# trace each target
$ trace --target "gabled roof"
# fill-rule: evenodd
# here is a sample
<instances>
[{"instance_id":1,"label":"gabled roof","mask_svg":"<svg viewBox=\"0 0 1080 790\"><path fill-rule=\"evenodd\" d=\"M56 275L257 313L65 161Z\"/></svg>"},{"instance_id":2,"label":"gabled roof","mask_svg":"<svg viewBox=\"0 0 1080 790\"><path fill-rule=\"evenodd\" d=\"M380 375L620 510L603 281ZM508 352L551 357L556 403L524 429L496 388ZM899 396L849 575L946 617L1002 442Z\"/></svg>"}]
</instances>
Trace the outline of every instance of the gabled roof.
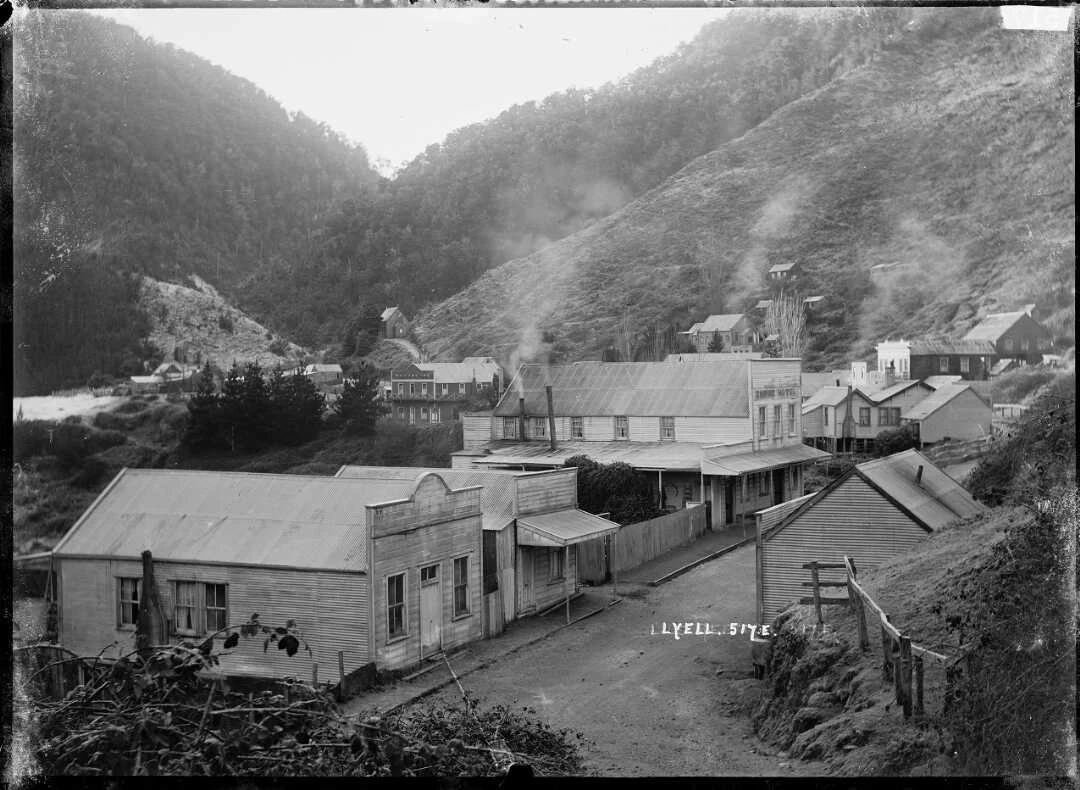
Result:
<instances>
[{"instance_id":1,"label":"gabled roof","mask_svg":"<svg viewBox=\"0 0 1080 790\"><path fill-rule=\"evenodd\" d=\"M948 355L953 354L996 355L996 348L993 342L986 340L911 340L910 345L910 355Z\"/></svg>"},{"instance_id":2,"label":"gabled roof","mask_svg":"<svg viewBox=\"0 0 1080 790\"><path fill-rule=\"evenodd\" d=\"M158 560L348 571L367 570L365 506L408 498L418 482L418 474L407 480L352 480L313 476L177 470L124 469L53 550L56 556L82 556L138 558L148 548Z\"/></svg>"},{"instance_id":3,"label":"gabled roof","mask_svg":"<svg viewBox=\"0 0 1080 790\"><path fill-rule=\"evenodd\" d=\"M729 314L711 315L706 318L705 321L694 324L689 331L690 333L699 332L724 332L732 330L740 320L744 318L744 314Z\"/></svg>"},{"instance_id":4,"label":"gabled roof","mask_svg":"<svg viewBox=\"0 0 1080 790\"><path fill-rule=\"evenodd\" d=\"M896 395L916 386L924 386L929 389L934 389L919 380L900 380L889 386L880 389L866 390L862 390L862 394L869 400L876 404L881 403Z\"/></svg>"},{"instance_id":5,"label":"gabled roof","mask_svg":"<svg viewBox=\"0 0 1080 790\"><path fill-rule=\"evenodd\" d=\"M978 399L979 395L966 384L961 385L955 384L941 387L937 389L911 408L902 418L906 420L923 420L966 391L971 391Z\"/></svg>"},{"instance_id":6,"label":"gabled roof","mask_svg":"<svg viewBox=\"0 0 1080 790\"><path fill-rule=\"evenodd\" d=\"M833 370L829 371L801 372L801 383L802 395L809 397L827 386L845 386L850 383L850 370Z\"/></svg>"},{"instance_id":7,"label":"gabled roof","mask_svg":"<svg viewBox=\"0 0 1080 790\"><path fill-rule=\"evenodd\" d=\"M771 266L768 273L784 272L788 271L796 267L797 263L793 262L788 263L778 264Z\"/></svg>"},{"instance_id":8,"label":"gabled roof","mask_svg":"<svg viewBox=\"0 0 1080 790\"><path fill-rule=\"evenodd\" d=\"M974 327L964 336L964 340L988 340L996 343L1000 337L1022 319L1027 318L1046 333L1050 337L1050 332L1034 321L1024 309L1019 311L990 314Z\"/></svg>"},{"instance_id":9,"label":"gabled roof","mask_svg":"<svg viewBox=\"0 0 1080 790\"><path fill-rule=\"evenodd\" d=\"M393 315L397 313L401 314L404 318L404 314L400 311L398 307L395 306L386 308L380 315L380 319L385 322Z\"/></svg>"},{"instance_id":10,"label":"gabled roof","mask_svg":"<svg viewBox=\"0 0 1080 790\"><path fill-rule=\"evenodd\" d=\"M331 373L340 374L343 372L340 364L334 363L329 364L323 363L317 363L309 365L304 368L303 372L306 376L315 373Z\"/></svg>"},{"instance_id":11,"label":"gabled roof","mask_svg":"<svg viewBox=\"0 0 1080 790\"><path fill-rule=\"evenodd\" d=\"M955 520L983 512L987 509L975 500L955 481L916 450L912 449L883 458L857 465L808 499L765 534L765 539L771 539L792 523L802 514L827 497L853 476L863 480L928 532L936 530ZM873 518L868 512L867 519ZM918 471L922 467L921 478Z\"/></svg>"},{"instance_id":12,"label":"gabled roof","mask_svg":"<svg viewBox=\"0 0 1080 790\"><path fill-rule=\"evenodd\" d=\"M767 310L772 304L772 300L759 300L756 305L754 309L761 310Z\"/></svg>"},{"instance_id":13,"label":"gabled roof","mask_svg":"<svg viewBox=\"0 0 1080 790\"><path fill-rule=\"evenodd\" d=\"M677 362L579 362L566 365L546 366L534 364L524 364L494 410L495 416L516 417L519 413L519 397L525 397L525 413L530 416L544 416L548 414L545 385L552 386L554 413L558 416L629 416L746 417L749 413L748 380L751 359L719 360L708 364L688 364Z\"/></svg>"},{"instance_id":14,"label":"gabled roof","mask_svg":"<svg viewBox=\"0 0 1080 790\"><path fill-rule=\"evenodd\" d=\"M802 405L804 413L807 411L822 405L831 406L836 406L843 402L847 396L849 389L845 386L841 387L833 386L825 386L818 390L809 398Z\"/></svg>"},{"instance_id":15,"label":"gabled roof","mask_svg":"<svg viewBox=\"0 0 1080 790\"><path fill-rule=\"evenodd\" d=\"M925 384L935 390L945 386L951 385L962 380L962 375L933 375L922 380Z\"/></svg>"}]
</instances>

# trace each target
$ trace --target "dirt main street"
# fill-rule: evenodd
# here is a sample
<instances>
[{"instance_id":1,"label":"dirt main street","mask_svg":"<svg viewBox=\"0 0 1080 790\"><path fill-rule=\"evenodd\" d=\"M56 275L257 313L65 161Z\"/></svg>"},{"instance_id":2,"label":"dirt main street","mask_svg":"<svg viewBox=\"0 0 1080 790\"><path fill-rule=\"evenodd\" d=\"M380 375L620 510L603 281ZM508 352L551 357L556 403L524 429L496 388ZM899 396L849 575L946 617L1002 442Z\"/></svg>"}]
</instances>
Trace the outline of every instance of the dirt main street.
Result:
<instances>
[{"instance_id":1,"label":"dirt main street","mask_svg":"<svg viewBox=\"0 0 1080 790\"><path fill-rule=\"evenodd\" d=\"M699 567L662 586L632 588L621 603L469 675L461 682L484 703L529 706L552 727L579 730L592 742L586 750L586 769L604 776L685 775L808 775L825 773L821 764L783 760L753 735L748 718L731 711L731 700L745 696L753 685L749 636L727 636L730 624L754 624L754 549L749 545ZM660 634L664 622L670 632L674 622L708 624L725 635L678 637ZM434 697L448 703L461 698L456 685L449 685Z\"/></svg>"}]
</instances>

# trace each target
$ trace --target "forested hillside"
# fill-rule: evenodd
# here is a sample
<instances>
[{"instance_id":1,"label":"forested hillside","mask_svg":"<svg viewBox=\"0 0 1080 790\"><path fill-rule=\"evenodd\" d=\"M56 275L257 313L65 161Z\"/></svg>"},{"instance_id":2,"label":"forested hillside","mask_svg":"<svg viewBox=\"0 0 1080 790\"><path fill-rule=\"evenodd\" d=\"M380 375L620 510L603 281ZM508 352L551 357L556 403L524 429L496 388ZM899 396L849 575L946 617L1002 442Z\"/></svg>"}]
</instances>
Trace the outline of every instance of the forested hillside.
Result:
<instances>
[{"instance_id":1,"label":"forested hillside","mask_svg":"<svg viewBox=\"0 0 1080 790\"><path fill-rule=\"evenodd\" d=\"M129 28L82 12L39 11L22 14L15 30L15 73L16 381L21 392L36 392L83 382L93 373L140 372L149 323L136 306L137 283L126 275L134 271L180 282L193 272L234 295L257 269L282 260L301 270L311 261L312 237L338 198L377 178L363 150L347 144L328 128L300 115L293 117L254 85L184 51L146 41Z\"/></svg>"},{"instance_id":2,"label":"forested hillside","mask_svg":"<svg viewBox=\"0 0 1080 790\"><path fill-rule=\"evenodd\" d=\"M766 294L766 274L771 264L797 262L803 267L797 286L801 294L826 296L811 317L807 364L840 364L887 335L964 332L982 312L1035 302L1060 336L1071 338L1075 279L1072 57L1069 34L999 30L996 9L926 9L871 62L788 104L742 136L701 157L629 205L568 238L491 271L467 289L427 311L418 321L418 332L432 354L491 353L510 359L516 349L531 350L542 337L563 356L595 355L627 334L638 359L657 348L656 337L711 312L743 312ZM871 278L872 265L908 263L888 278Z\"/></svg>"}]
</instances>

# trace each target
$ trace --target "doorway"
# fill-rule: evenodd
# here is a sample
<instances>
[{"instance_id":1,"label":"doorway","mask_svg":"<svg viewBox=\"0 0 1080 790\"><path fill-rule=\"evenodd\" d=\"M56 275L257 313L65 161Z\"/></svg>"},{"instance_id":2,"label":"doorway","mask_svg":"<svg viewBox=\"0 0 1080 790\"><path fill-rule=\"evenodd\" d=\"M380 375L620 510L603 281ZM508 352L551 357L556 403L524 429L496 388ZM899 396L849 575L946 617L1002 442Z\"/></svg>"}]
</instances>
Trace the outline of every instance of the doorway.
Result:
<instances>
[{"instance_id":1,"label":"doorway","mask_svg":"<svg viewBox=\"0 0 1080 790\"><path fill-rule=\"evenodd\" d=\"M530 549L521 549L521 607L522 611L526 611L532 608L535 604L534 599L533 580L534 582L534 552Z\"/></svg>"},{"instance_id":2,"label":"doorway","mask_svg":"<svg viewBox=\"0 0 1080 790\"><path fill-rule=\"evenodd\" d=\"M785 501L785 488L784 484L785 478L785 469L781 467L773 470L772 475L773 477L774 505L779 504Z\"/></svg>"},{"instance_id":3,"label":"doorway","mask_svg":"<svg viewBox=\"0 0 1080 790\"><path fill-rule=\"evenodd\" d=\"M435 564L421 568L420 616L421 620L421 648L424 655L428 655L439 650L441 646L442 610L439 577L439 565Z\"/></svg>"},{"instance_id":4,"label":"doorway","mask_svg":"<svg viewBox=\"0 0 1080 790\"><path fill-rule=\"evenodd\" d=\"M724 524L729 525L733 523L734 519L735 480L732 478L725 478L724 491Z\"/></svg>"}]
</instances>

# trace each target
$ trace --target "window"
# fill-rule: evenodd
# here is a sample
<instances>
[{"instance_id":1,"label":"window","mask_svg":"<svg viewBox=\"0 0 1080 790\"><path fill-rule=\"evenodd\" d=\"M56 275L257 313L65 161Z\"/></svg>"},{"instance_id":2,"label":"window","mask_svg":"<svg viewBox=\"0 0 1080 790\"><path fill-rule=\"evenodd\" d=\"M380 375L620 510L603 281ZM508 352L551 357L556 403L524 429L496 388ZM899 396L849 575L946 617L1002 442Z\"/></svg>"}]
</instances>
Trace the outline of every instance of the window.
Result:
<instances>
[{"instance_id":1,"label":"window","mask_svg":"<svg viewBox=\"0 0 1080 790\"><path fill-rule=\"evenodd\" d=\"M824 425L827 426L829 425L829 407L825 406L823 409L823 413Z\"/></svg>"},{"instance_id":2,"label":"window","mask_svg":"<svg viewBox=\"0 0 1080 790\"><path fill-rule=\"evenodd\" d=\"M417 422L417 411L416 407L410 407L409 412L409 422L413 423Z\"/></svg>"},{"instance_id":3,"label":"window","mask_svg":"<svg viewBox=\"0 0 1080 790\"><path fill-rule=\"evenodd\" d=\"M563 579L564 575L564 549L549 549L549 580L554 581Z\"/></svg>"},{"instance_id":4,"label":"window","mask_svg":"<svg viewBox=\"0 0 1080 790\"><path fill-rule=\"evenodd\" d=\"M616 416L614 419L614 435L615 439L624 439L628 438L628 416Z\"/></svg>"},{"instance_id":5,"label":"window","mask_svg":"<svg viewBox=\"0 0 1080 790\"><path fill-rule=\"evenodd\" d=\"M134 627L138 623L139 596L141 585L141 579L135 578L119 578L118 582L119 606L118 623L121 628L127 626Z\"/></svg>"},{"instance_id":6,"label":"window","mask_svg":"<svg viewBox=\"0 0 1080 790\"><path fill-rule=\"evenodd\" d=\"M1050 348L1050 344L1048 338L1043 337L1038 340L1038 349L1041 351L1045 351Z\"/></svg>"},{"instance_id":7,"label":"window","mask_svg":"<svg viewBox=\"0 0 1080 790\"><path fill-rule=\"evenodd\" d=\"M670 441L675 439L675 424L674 417L660 417L660 436L661 440L666 440Z\"/></svg>"},{"instance_id":8,"label":"window","mask_svg":"<svg viewBox=\"0 0 1080 790\"><path fill-rule=\"evenodd\" d=\"M579 439L583 438L583 417L571 417L571 438Z\"/></svg>"},{"instance_id":9,"label":"window","mask_svg":"<svg viewBox=\"0 0 1080 790\"><path fill-rule=\"evenodd\" d=\"M437 564L420 568L420 573L421 583L426 584L433 583L438 581L438 574L439 566Z\"/></svg>"},{"instance_id":10,"label":"window","mask_svg":"<svg viewBox=\"0 0 1080 790\"><path fill-rule=\"evenodd\" d=\"M447 383L442 383L441 388L441 392L444 396L448 395L449 391L449 384Z\"/></svg>"},{"instance_id":11,"label":"window","mask_svg":"<svg viewBox=\"0 0 1080 790\"><path fill-rule=\"evenodd\" d=\"M901 409L898 407L889 408L890 414L891 425L900 425L900 421Z\"/></svg>"},{"instance_id":12,"label":"window","mask_svg":"<svg viewBox=\"0 0 1080 790\"><path fill-rule=\"evenodd\" d=\"M438 423L440 420L440 412L439 408L432 408L430 412L430 421L433 423Z\"/></svg>"},{"instance_id":13,"label":"window","mask_svg":"<svg viewBox=\"0 0 1080 790\"><path fill-rule=\"evenodd\" d=\"M205 630L212 633L222 630L228 627L227 585L221 584L208 583L204 585Z\"/></svg>"},{"instance_id":14,"label":"window","mask_svg":"<svg viewBox=\"0 0 1080 790\"><path fill-rule=\"evenodd\" d=\"M939 357L938 363L939 365L939 373L947 373L949 370L949 362L948 357Z\"/></svg>"},{"instance_id":15,"label":"window","mask_svg":"<svg viewBox=\"0 0 1080 790\"><path fill-rule=\"evenodd\" d=\"M198 624L196 619L197 605L196 595L197 583L192 581L177 581L173 583L174 591L174 628L177 634L198 634Z\"/></svg>"},{"instance_id":16,"label":"window","mask_svg":"<svg viewBox=\"0 0 1080 790\"><path fill-rule=\"evenodd\" d=\"M901 409L898 407L879 407L879 425L887 426L900 424L900 415Z\"/></svg>"},{"instance_id":17,"label":"window","mask_svg":"<svg viewBox=\"0 0 1080 790\"><path fill-rule=\"evenodd\" d=\"M970 373L970 357L960 357L960 369L961 373Z\"/></svg>"},{"instance_id":18,"label":"window","mask_svg":"<svg viewBox=\"0 0 1080 790\"><path fill-rule=\"evenodd\" d=\"M859 407L859 426L871 426L871 409L868 407Z\"/></svg>"},{"instance_id":19,"label":"window","mask_svg":"<svg viewBox=\"0 0 1080 790\"><path fill-rule=\"evenodd\" d=\"M1029 338L1021 338L1019 342L1019 349L1022 351L1026 351L1030 349L1030 342Z\"/></svg>"},{"instance_id":20,"label":"window","mask_svg":"<svg viewBox=\"0 0 1080 790\"><path fill-rule=\"evenodd\" d=\"M454 560L454 617L462 616L469 614L468 575L468 557L463 557Z\"/></svg>"},{"instance_id":21,"label":"window","mask_svg":"<svg viewBox=\"0 0 1080 790\"><path fill-rule=\"evenodd\" d=\"M421 394L423 395L427 395L428 391L428 386L426 382L422 383L421 384Z\"/></svg>"},{"instance_id":22,"label":"window","mask_svg":"<svg viewBox=\"0 0 1080 790\"><path fill-rule=\"evenodd\" d=\"M409 386L409 390L410 394L415 394L416 392L416 386L415 382L410 382Z\"/></svg>"},{"instance_id":23,"label":"window","mask_svg":"<svg viewBox=\"0 0 1080 790\"><path fill-rule=\"evenodd\" d=\"M792 435L796 433L796 410L795 404L788 404L787 408L788 428L788 433Z\"/></svg>"},{"instance_id":24,"label":"window","mask_svg":"<svg viewBox=\"0 0 1080 790\"><path fill-rule=\"evenodd\" d=\"M763 496L768 494L770 488L769 484L771 475L768 471L760 473L758 476L759 495Z\"/></svg>"},{"instance_id":25,"label":"window","mask_svg":"<svg viewBox=\"0 0 1080 790\"><path fill-rule=\"evenodd\" d=\"M404 396L406 393L406 387L405 383L398 383L398 392L400 396Z\"/></svg>"},{"instance_id":26,"label":"window","mask_svg":"<svg viewBox=\"0 0 1080 790\"><path fill-rule=\"evenodd\" d=\"M889 409L884 407L879 407L879 426L886 426L890 424L889 419Z\"/></svg>"},{"instance_id":27,"label":"window","mask_svg":"<svg viewBox=\"0 0 1080 790\"><path fill-rule=\"evenodd\" d=\"M774 405L773 410L773 436L777 437L781 436L782 407L779 405Z\"/></svg>"},{"instance_id":28,"label":"window","mask_svg":"<svg viewBox=\"0 0 1080 790\"><path fill-rule=\"evenodd\" d=\"M762 405L758 410L758 425L759 423L758 431L759 437L764 437L766 430L766 408Z\"/></svg>"},{"instance_id":29,"label":"window","mask_svg":"<svg viewBox=\"0 0 1080 790\"><path fill-rule=\"evenodd\" d=\"M421 422L427 422L429 418L428 415L428 407L421 407L420 411L421 415Z\"/></svg>"},{"instance_id":30,"label":"window","mask_svg":"<svg viewBox=\"0 0 1080 790\"><path fill-rule=\"evenodd\" d=\"M388 577L387 582L387 619L388 639L393 639L406 634L405 607L405 574L401 573Z\"/></svg>"},{"instance_id":31,"label":"window","mask_svg":"<svg viewBox=\"0 0 1080 790\"><path fill-rule=\"evenodd\" d=\"M1005 338L1003 341L1003 347L1006 352L1009 352L1013 351L1013 338Z\"/></svg>"},{"instance_id":32,"label":"window","mask_svg":"<svg viewBox=\"0 0 1080 790\"><path fill-rule=\"evenodd\" d=\"M542 438L546 436L547 432L547 422L546 418L532 418L532 436L535 438Z\"/></svg>"},{"instance_id":33,"label":"window","mask_svg":"<svg viewBox=\"0 0 1080 790\"><path fill-rule=\"evenodd\" d=\"M516 418L510 417L503 417L502 434L502 439L513 439L517 438L517 422Z\"/></svg>"},{"instance_id":34,"label":"window","mask_svg":"<svg viewBox=\"0 0 1080 790\"><path fill-rule=\"evenodd\" d=\"M397 415L399 419L404 420L406 419L405 407L398 407L397 411Z\"/></svg>"}]
</instances>

